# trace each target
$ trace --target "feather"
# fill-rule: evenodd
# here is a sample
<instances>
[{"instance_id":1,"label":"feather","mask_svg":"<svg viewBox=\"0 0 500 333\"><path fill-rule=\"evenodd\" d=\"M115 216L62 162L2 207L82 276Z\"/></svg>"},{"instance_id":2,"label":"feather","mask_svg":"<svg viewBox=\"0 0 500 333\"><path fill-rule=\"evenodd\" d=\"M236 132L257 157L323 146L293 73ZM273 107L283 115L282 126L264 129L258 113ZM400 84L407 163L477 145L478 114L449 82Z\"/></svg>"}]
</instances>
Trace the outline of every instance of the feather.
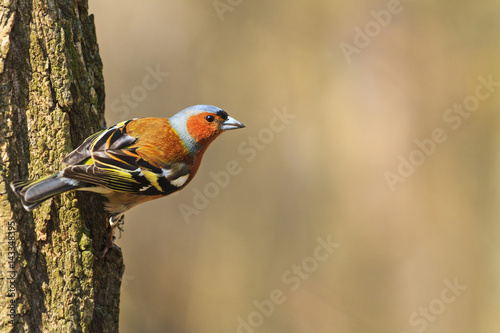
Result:
<instances>
[{"instance_id":1,"label":"feather","mask_svg":"<svg viewBox=\"0 0 500 333\"><path fill-rule=\"evenodd\" d=\"M79 146L63 159L64 169L53 175L36 181L14 181L11 186L15 193L20 196L25 209L31 210L45 200L53 196L73 189L97 192L103 194L108 200L106 207L111 214L110 223L119 223L125 211L134 205L176 192L186 186L195 175L208 145L224 130L245 127L228 115L224 110L208 105L199 105L184 109L169 119L161 118L150 118L134 119L122 122L90 136Z\"/></svg>"},{"instance_id":2,"label":"feather","mask_svg":"<svg viewBox=\"0 0 500 333\"><path fill-rule=\"evenodd\" d=\"M188 182L190 175L190 169L188 164L182 162L166 163L151 163L147 160L148 156L148 150L140 154L141 148L134 145L149 138L143 135L142 131L136 131L135 135L130 135L127 128L130 123L141 126L154 132L155 126L146 127L140 122L136 124L131 120L114 126L93 136L86 141L65 159L66 164L70 164L61 173L65 177L97 186L106 187L118 192L136 192L142 195L165 195L175 192ZM164 122L160 122L156 127L164 130ZM72 165L75 161L83 162L82 164ZM146 140L146 147L155 145L148 145ZM169 132L163 131L164 135Z\"/></svg>"},{"instance_id":3,"label":"feather","mask_svg":"<svg viewBox=\"0 0 500 333\"><path fill-rule=\"evenodd\" d=\"M87 159L91 157L93 151L97 151L103 149L114 149L128 146L134 143L137 139L131 136L127 135L126 128L127 124L136 119L133 119L128 121L117 124L103 131L98 132L88 137L82 144L63 159L63 163L67 165L76 165L82 163Z\"/></svg>"},{"instance_id":4,"label":"feather","mask_svg":"<svg viewBox=\"0 0 500 333\"><path fill-rule=\"evenodd\" d=\"M38 180L26 181L13 181L10 185L13 190L20 198L25 209L29 211L34 209L45 200L53 196L72 190L80 188L87 185L76 180L66 178L62 177L62 172L57 173L52 175Z\"/></svg>"}]
</instances>

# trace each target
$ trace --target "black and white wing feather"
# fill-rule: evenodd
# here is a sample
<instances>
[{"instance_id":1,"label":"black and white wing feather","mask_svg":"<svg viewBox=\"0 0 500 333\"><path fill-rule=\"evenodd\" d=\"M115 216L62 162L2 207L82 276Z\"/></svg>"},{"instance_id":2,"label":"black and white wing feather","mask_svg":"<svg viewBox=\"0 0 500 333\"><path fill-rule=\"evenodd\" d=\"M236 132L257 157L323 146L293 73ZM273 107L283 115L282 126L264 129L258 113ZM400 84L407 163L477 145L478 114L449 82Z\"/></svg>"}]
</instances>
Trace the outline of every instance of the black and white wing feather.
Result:
<instances>
[{"instance_id":1,"label":"black and white wing feather","mask_svg":"<svg viewBox=\"0 0 500 333\"><path fill-rule=\"evenodd\" d=\"M134 144L138 139L127 133L127 124L134 120L130 120L113 126L108 129L93 135L87 139L62 161L68 166L63 170L63 177L73 179L97 186L108 188L115 191L130 192L146 195L167 195L180 189L189 179L190 171L189 166L183 163L173 163L166 165L161 168L154 166L142 157L137 154Z\"/></svg>"}]
</instances>

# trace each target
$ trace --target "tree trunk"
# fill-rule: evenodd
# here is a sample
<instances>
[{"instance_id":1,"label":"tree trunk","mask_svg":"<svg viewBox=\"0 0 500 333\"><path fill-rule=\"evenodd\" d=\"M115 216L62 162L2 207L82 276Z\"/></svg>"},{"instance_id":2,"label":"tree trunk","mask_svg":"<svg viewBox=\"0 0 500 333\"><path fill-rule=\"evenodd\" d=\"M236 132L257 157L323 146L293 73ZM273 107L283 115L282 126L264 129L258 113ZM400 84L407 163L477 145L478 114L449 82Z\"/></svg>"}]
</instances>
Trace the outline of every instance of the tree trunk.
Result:
<instances>
[{"instance_id":1,"label":"tree trunk","mask_svg":"<svg viewBox=\"0 0 500 333\"><path fill-rule=\"evenodd\" d=\"M1 75L0 110L0 258L1 269L0 290L0 332L118 332L119 302L121 278L124 268L121 252L116 248L111 249L103 259L98 259L109 233L101 197L95 194L70 192L46 201L32 213L25 212L19 200L10 189L9 184L14 179L38 178L59 171L63 157L82 142L85 137L101 129L104 124L104 89L101 60L99 56L93 17L88 15L87 0L3 0L0 14L0 71Z\"/></svg>"}]
</instances>

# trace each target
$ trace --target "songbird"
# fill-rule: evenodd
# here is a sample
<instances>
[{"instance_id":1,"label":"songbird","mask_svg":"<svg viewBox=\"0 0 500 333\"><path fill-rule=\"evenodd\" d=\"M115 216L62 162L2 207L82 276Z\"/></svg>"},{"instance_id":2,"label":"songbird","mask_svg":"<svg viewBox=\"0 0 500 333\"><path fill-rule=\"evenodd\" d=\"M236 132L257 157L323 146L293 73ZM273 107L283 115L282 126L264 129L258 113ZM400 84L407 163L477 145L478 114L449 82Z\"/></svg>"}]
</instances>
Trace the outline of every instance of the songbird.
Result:
<instances>
[{"instance_id":1,"label":"songbird","mask_svg":"<svg viewBox=\"0 0 500 333\"><path fill-rule=\"evenodd\" d=\"M186 108L170 118L136 118L119 123L89 137L77 148L63 159L64 168L55 174L36 180L18 180L11 183L11 188L20 198L25 209L30 211L49 198L71 190L80 190L101 193L108 199L104 206L110 214L109 222L112 228L122 220L124 213L135 205L171 194L182 189L194 178L207 147L224 131L246 127L217 106L197 105Z\"/></svg>"}]
</instances>

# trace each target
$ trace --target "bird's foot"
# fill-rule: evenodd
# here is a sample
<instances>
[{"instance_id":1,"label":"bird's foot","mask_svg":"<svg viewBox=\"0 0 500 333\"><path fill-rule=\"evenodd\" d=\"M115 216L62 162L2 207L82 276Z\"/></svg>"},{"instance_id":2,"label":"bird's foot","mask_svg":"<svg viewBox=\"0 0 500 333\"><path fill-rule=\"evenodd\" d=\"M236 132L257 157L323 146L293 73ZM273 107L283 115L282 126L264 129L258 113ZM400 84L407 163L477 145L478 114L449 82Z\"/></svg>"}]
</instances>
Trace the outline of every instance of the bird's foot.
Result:
<instances>
[{"instance_id":1,"label":"bird's foot","mask_svg":"<svg viewBox=\"0 0 500 333\"><path fill-rule=\"evenodd\" d=\"M105 246L101 254L101 260L105 256L108 251L113 247L115 247L119 249L114 243L115 238L114 233L115 228L118 227L119 230L122 231L122 225L124 222L123 214L119 216L113 215L109 218L109 224L108 228L111 229L110 232L110 236L106 242Z\"/></svg>"},{"instance_id":2,"label":"bird's foot","mask_svg":"<svg viewBox=\"0 0 500 333\"><path fill-rule=\"evenodd\" d=\"M111 230L111 236L106 243L104 248L101 254L101 259L103 259L108 251L108 250L114 246L114 240L115 238L113 234L113 232L115 231Z\"/></svg>"}]
</instances>

